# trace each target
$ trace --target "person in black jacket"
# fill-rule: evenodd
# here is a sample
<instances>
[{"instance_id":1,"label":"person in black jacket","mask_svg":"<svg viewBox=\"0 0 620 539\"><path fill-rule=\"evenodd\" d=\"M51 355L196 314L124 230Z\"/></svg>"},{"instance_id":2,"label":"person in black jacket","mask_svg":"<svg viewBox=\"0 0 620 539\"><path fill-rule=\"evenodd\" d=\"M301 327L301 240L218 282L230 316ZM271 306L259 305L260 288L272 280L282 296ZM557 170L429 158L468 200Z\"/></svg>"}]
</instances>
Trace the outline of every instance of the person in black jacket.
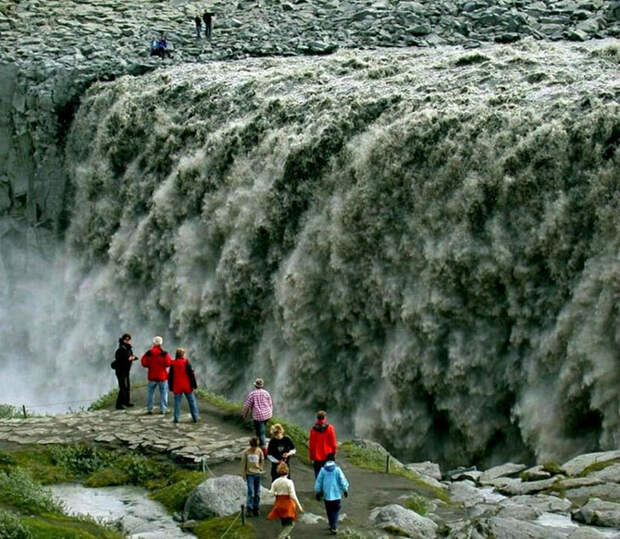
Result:
<instances>
[{"instance_id":1,"label":"person in black jacket","mask_svg":"<svg viewBox=\"0 0 620 539\"><path fill-rule=\"evenodd\" d=\"M205 36L209 41L211 40L212 32L212 19L215 14L215 13L205 10L202 16L205 26Z\"/></svg>"},{"instance_id":2,"label":"person in black jacket","mask_svg":"<svg viewBox=\"0 0 620 539\"><path fill-rule=\"evenodd\" d=\"M271 463L271 474L272 482L278 477L277 468L279 463L282 462L286 463L289 467L288 477L290 480L290 457L296 453L296 450L293 442L289 437L284 435L284 429L281 424L277 423L271 427L271 437L267 449L267 458Z\"/></svg>"},{"instance_id":3,"label":"person in black jacket","mask_svg":"<svg viewBox=\"0 0 620 539\"><path fill-rule=\"evenodd\" d=\"M119 340L119 346L115 353L115 359L111 366L115 371L119 386L119 391L116 403L116 409L122 409L134 406L130 401L130 380L129 375L132 363L139 358L133 354L131 343L131 335L125 332Z\"/></svg>"}]
</instances>

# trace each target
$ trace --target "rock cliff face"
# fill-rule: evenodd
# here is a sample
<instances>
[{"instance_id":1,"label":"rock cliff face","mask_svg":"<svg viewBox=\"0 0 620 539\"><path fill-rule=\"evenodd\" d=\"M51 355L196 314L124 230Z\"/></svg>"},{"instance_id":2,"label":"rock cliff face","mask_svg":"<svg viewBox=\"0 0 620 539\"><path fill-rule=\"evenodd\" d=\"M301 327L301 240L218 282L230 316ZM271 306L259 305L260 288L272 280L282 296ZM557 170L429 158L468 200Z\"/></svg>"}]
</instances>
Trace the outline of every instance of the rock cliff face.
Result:
<instances>
[{"instance_id":1,"label":"rock cliff face","mask_svg":"<svg viewBox=\"0 0 620 539\"><path fill-rule=\"evenodd\" d=\"M327 407L343 429L382 440L409 460L425 457L446 462L566 457L581 451L617 447L618 431L619 263L618 45L614 39L553 43L541 37L603 37L617 34L616 3L588 2L430 2L218 4L214 41L194 40L191 6L177 3L75 3L69 15L55 16L60 4L23 2L5 6L0 133L1 320L7 350L25 349L47 376L65 379L75 366L67 358L82 357L89 395L102 383L95 369L105 365L116 335L130 329L141 348L155 332L192 350L207 384L240 396L257 373L268 379L279 408L298 419L317 407ZM149 59L145 46L154 32L166 30L175 50L172 60ZM356 46L366 49L343 50L319 59L308 54ZM11 354L6 355L11 376L22 376ZM279 51L295 58L253 58ZM33 379L26 386L42 391L48 383Z\"/></svg>"}]
</instances>

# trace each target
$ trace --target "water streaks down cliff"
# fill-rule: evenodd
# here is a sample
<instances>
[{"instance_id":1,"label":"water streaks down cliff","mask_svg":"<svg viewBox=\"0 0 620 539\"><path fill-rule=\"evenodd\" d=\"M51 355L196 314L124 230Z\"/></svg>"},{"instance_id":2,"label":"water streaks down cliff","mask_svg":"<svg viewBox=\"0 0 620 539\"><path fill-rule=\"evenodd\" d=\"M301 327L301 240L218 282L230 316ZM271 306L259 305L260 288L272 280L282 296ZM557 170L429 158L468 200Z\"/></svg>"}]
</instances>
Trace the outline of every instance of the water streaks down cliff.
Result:
<instances>
[{"instance_id":1,"label":"water streaks down cliff","mask_svg":"<svg viewBox=\"0 0 620 539\"><path fill-rule=\"evenodd\" d=\"M325 407L344 430L380 440L410 460L426 458L451 463L498 458L558 458L589 449L617 447L620 442L618 351L620 346L620 173L617 44L573 45L523 43L515 48L491 47L469 53L449 48L423 52L341 53L324 59L260 60L182 67L93 86L84 97L66 141L66 161L71 182L67 244L89 279L89 298L119 313L118 327L167 328L171 338L192 348L209 386L240 396L257 374L267 379L281 413L308 421L310 411Z\"/></svg>"}]
</instances>

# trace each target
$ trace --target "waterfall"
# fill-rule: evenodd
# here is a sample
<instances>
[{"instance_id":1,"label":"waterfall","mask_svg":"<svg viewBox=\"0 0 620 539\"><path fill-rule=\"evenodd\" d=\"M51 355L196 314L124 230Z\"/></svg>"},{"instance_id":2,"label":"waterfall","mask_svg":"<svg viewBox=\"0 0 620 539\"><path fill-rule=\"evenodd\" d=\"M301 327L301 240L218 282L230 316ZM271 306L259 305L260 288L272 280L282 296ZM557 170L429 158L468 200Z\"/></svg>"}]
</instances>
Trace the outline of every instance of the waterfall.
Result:
<instances>
[{"instance_id":1,"label":"waterfall","mask_svg":"<svg viewBox=\"0 0 620 539\"><path fill-rule=\"evenodd\" d=\"M147 346L152 335L163 334L169 347L185 346L194 360L202 385L239 398L257 375L264 377L281 414L309 424L316 409L325 408L341 433L379 440L406 460L431 459L449 464L563 458L574 453L619 446L620 252L620 122L616 54L606 45L544 44L527 41L511 48L490 46L471 53L454 48L389 52L349 51L320 59L259 59L178 67L94 85L85 93L66 139L69 222L56 255L67 303L59 305L70 328L71 353L84 344L89 364L106 366L116 337L126 330L139 336L135 347ZM58 372L71 372L64 360L55 359ZM38 287L59 287L51 276Z\"/></svg>"}]
</instances>

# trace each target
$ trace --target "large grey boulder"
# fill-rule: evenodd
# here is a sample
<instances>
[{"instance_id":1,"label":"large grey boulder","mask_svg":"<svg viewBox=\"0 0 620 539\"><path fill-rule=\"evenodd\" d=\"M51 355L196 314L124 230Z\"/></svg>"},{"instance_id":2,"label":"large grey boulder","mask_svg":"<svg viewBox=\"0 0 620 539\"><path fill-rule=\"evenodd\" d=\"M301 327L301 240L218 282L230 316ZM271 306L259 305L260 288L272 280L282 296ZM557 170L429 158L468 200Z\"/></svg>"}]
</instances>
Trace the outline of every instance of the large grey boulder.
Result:
<instances>
[{"instance_id":1,"label":"large grey boulder","mask_svg":"<svg viewBox=\"0 0 620 539\"><path fill-rule=\"evenodd\" d=\"M564 494L566 498L577 503L584 503L591 498L598 498L609 501L620 503L620 484L616 483L605 483L600 485L586 486L575 488L567 489Z\"/></svg>"},{"instance_id":2,"label":"large grey boulder","mask_svg":"<svg viewBox=\"0 0 620 539\"><path fill-rule=\"evenodd\" d=\"M561 467L568 475L575 476L581 474L585 469L594 464L598 463L602 463L618 459L620 459L620 450L613 450L611 451L590 453L577 456L563 464Z\"/></svg>"},{"instance_id":3,"label":"large grey boulder","mask_svg":"<svg viewBox=\"0 0 620 539\"><path fill-rule=\"evenodd\" d=\"M372 522L379 527L389 532L399 535L416 539L426 539L436 537L437 524L428 518L422 516L413 511L396 504L386 505L372 510L369 517Z\"/></svg>"},{"instance_id":4,"label":"large grey boulder","mask_svg":"<svg viewBox=\"0 0 620 539\"><path fill-rule=\"evenodd\" d=\"M561 498L553 495L548 495L539 494L535 495L517 495L509 499L514 503L520 504L535 508L543 512L560 513L564 513L568 511L572 505L570 501L565 498Z\"/></svg>"},{"instance_id":5,"label":"large grey boulder","mask_svg":"<svg viewBox=\"0 0 620 539\"><path fill-rule=\"evenodd\" d=\"M504 477L511 476L524 470L528 467L522 464L507 463L502 465L496 466L485 471L481 475L479 479L481 484L489 483L493 480L500 477Z\"/></svg>"},{"instance_id":6,"label":"large grey boulder","mask_svg":"<svg viewBox=\"0 0 620 539\"><path fill-rule=\"evenodd\" d=\"M511 518L493 517L487 520L486 533L485 537L494 537L504 539L566 539L566 533L558 530L533 523Z\"/></svg>"},{"instance_id":7,"label":"large grey boulder","mask_svg":"<svg viewBox=\"0 0 620 539\"><path fill-rule=\"evenodd\" d=\"M428 461L424 461L426 462L410 463L405 465L406 469L419 473L419 474L433 478L439 481L442 477L441 471L439 465L435 463Z\"/></svg>"},{"instance_id":8,"label":"large grey boulder","mask_svg":"<svg viewBox=\"0 0 620 539\"><path fill-rule=\"evenodd\" d=\"M620 483L620 463L617 463L595 472L590 473L587 477L592 478L599 479L604 482L611 482Z\"/></svg>"},{"instance_id":9,"label":"large grey boulder","mask_svg":"<svg viewBox=\"0 0 620 539\"><path fill-rule=\"evenodd\" d=\"M246 483L241 476L224 475L219 477L209 479L198 485L190 494L185 504L184 511L184 520L200 520L215 516L224 516L233 514L239 511L241 505L246 503ZM261 488L261 504L273 503L273 497L269 495L267 489Z\"/></svg>"},{"instance_id":10,"label":"large grey boulder","mask_svg":"<svg viewBox=\"0 0 620 539\"><path fill-rule=\"evenodd\" d=\"M620 528L620 503L609 502L601 500L597 498L593 498L585 505L573 513L573 518L578 521L593 525L616 528Z\"/></svg>"}]
</instances>

